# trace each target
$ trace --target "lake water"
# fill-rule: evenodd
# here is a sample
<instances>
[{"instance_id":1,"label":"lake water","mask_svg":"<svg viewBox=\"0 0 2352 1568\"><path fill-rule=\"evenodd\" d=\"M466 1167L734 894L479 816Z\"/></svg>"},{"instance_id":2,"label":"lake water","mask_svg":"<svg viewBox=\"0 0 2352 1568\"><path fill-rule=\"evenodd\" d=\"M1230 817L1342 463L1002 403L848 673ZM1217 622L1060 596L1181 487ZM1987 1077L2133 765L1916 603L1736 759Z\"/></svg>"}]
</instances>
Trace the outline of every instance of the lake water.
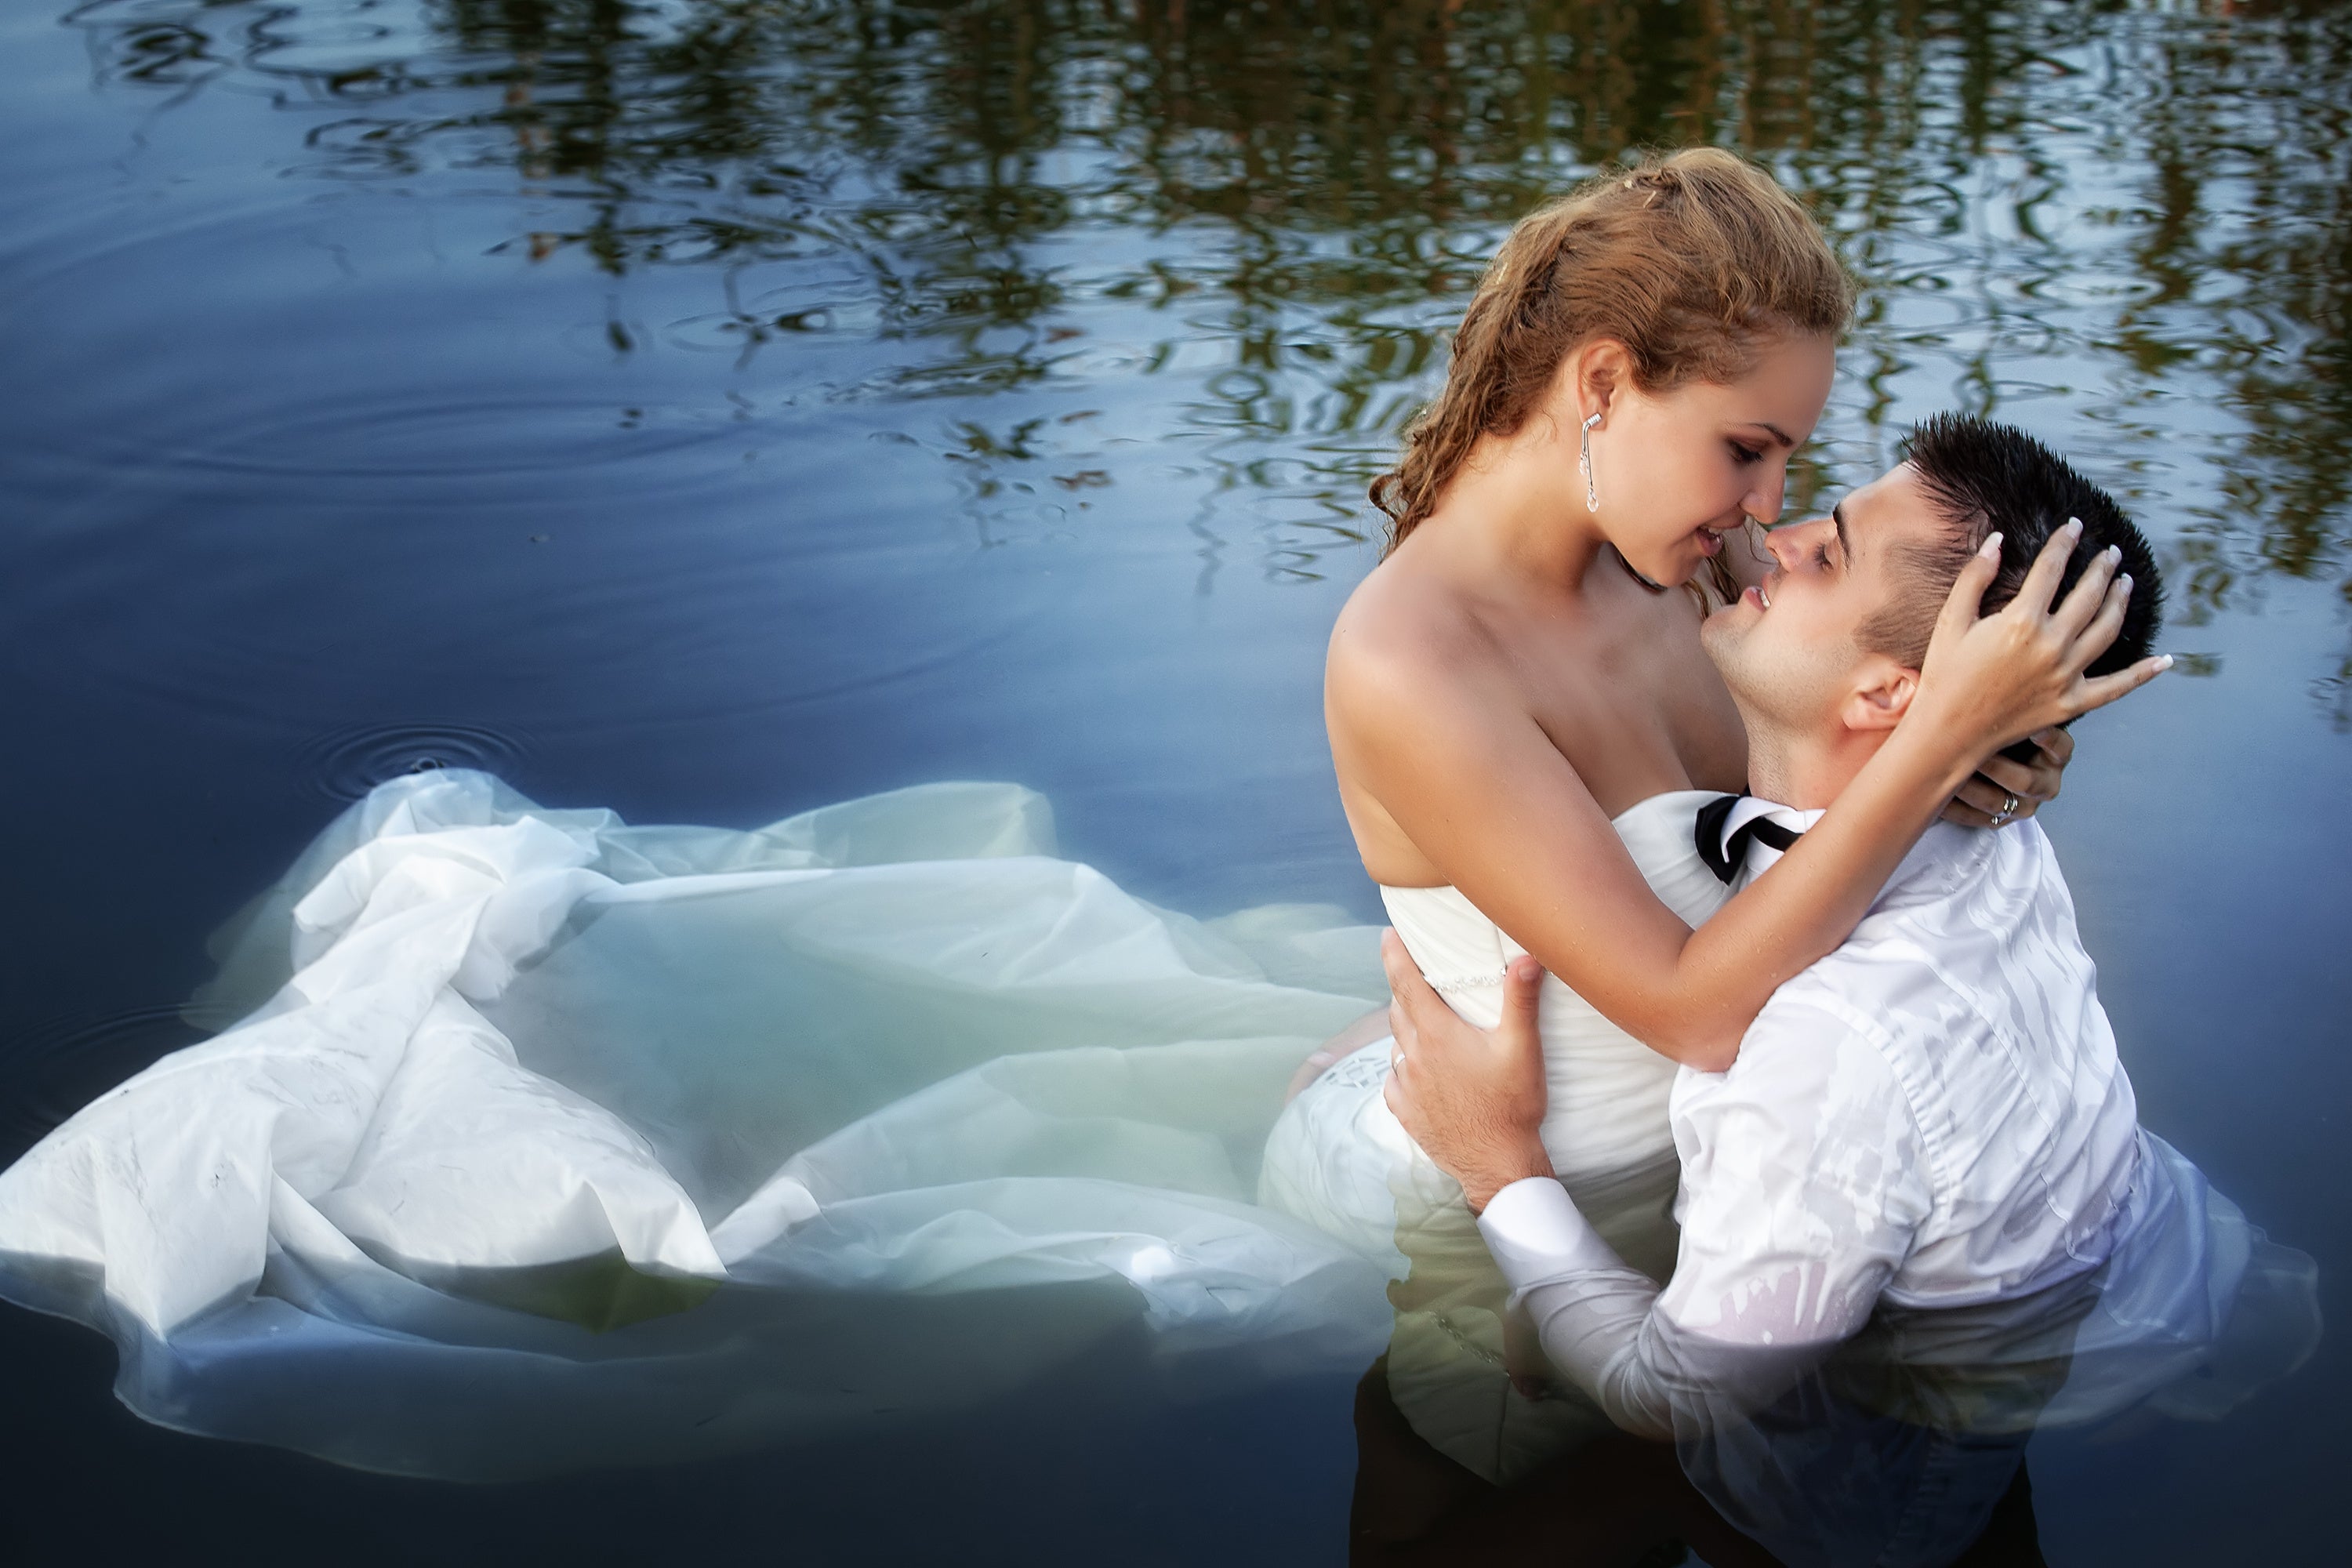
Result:
<instances>
[{"instance_id":1,"label":"lake water","mask_svg":"<svg viewBox=\"0 0 2352 1568\"><path fill-rule=\"evenodd\" d=\"M24 1L0 16L0 638L13 939L0 983L0 1163L121 1077L193 1037L175 1008L207 972L202 938L370 783L425 765L485 766L551 804L614 805L633 820L753 824L845 796L941 777L1014 779L1053 797L1065 848L1159 903L1206 914L1271 900L1329 900L1377 916L1332 796L1318 698L1323 637L1378 547L1363 487L1442 370L1444 338L1495 240L1519 211L1629 145L1713 141L1750 152L1817 205L1867 289L1792 507L1882 469L1910 421L1944 406L1996 414L2042 435L2117 493L2160 545L2187 670L2092 721L2049 827L2065 861L2145 1120L2280 1239L2315 1255L2331 1312L2352 1269L2352 16L2322 5L1313 4L526 0ZM0 1334L13 1392L5 1539L42 1562L96 1552L532 1560L770 1550L807 1561L1342 1561L1356 1452L1345 1384L1120 1413L1056 1386L899 1441L488 1489L400 1481L147 1427L110 1400L110 1347L81 1329L6 1310ZM2305 1562L2328 1554L2352 1363L2333 1338L2300 1373L2220 1424L2149 1423L2033 1442L2034 1507L2052 1562Z\"/></svg>"}]
</instances>

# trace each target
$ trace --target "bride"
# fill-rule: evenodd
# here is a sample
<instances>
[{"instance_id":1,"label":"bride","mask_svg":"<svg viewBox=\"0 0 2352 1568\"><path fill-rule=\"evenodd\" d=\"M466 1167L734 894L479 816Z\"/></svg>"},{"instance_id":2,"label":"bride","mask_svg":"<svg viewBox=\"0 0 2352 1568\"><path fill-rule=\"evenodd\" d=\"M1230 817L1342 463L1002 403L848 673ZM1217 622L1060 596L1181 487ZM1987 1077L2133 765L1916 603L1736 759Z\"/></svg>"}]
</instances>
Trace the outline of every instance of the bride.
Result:
<instances>
[{"instance_id":1,"label":"bride","mask_svg":"<svg viewBox=\"0 0 2352 1568\"><path fill-rule=\"evenodd\" d=\"M121 1349L120 1396L152 1421L404 1473L485 1479L694 1455L986 1399L1059 1366L1188 1383L1359 1369L1390 1341L1391 1374L1408 1371L1382 1291L1402 1241L1430 1331L1467 1353L1489 1350L1483 1282L1437 1263L1460 1242L1444 1191L1381 1117L1374 1044L1284 1107L1283 1082L1310 1048L1383 998L1376 933L1326 909L1278 906L1203 922L1150 906L1055 854L1045 803L1011 785L943 784L846 804L749 832L627 826L605 811L545 809L482 774L454 772L392 780L346 813L215 942L222 970L190 1011L220 1032L110 1090L0 1175L0 1295L97 1326ZM1731 901L1687 857L1694 791L1740 787L1740 731L1695 637L1700 596L1678 588L1778 505L1786 460L1822 411L1849 288L1811 221L1763 175L1726 153L1691 153L1612 176L1520 225L1469 310L1448 384L1383 489L1400 542L1348 607L1332 641L1328 711L1344 804L1394 921L1426 969L1475 1017L1522 947L1563 978L1548 1016L1559 1169L1627 1234L1661 1221L1672 1182L1663 1100L1673 1060L1720 1065L1775 984L1839 942L1937 809L2001 820L2053 794L2063 742L2030 767L1986 760L1996 748L2088 707L2073 675L2090 655L2038 634L2029 605L1940 641L1897 738L1777 872Z\"/></svg>"}]
</instances>

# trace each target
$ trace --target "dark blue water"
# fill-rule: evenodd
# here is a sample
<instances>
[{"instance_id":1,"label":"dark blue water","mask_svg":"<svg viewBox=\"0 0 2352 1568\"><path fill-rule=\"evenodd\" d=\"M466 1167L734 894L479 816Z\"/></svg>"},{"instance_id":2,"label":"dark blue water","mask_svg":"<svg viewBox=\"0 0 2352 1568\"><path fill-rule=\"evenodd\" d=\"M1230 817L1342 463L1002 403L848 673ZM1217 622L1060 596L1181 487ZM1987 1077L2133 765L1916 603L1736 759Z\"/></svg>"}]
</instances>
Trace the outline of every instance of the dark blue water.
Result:
<instances>
[{"instance_id":1,"label":"dark blue water","mask_svg":"<svg viewBox=\"0 0 2352 1568\"><path fill-rule=\"evenodd\" d=\"M1500 230L1530 203L1627 145L1713 140L1752 152L1814 200L1869 290L1798 500L1871 476L1914 418L1948 405L1996 413L2043 435L2125 499L2162 548L2189 669L2093 721L2050 826L2066 863L2144 1116L2277 1237L2316 1255L2331 1310L2351 1269L2352 935L2352 18L2326 5L1203 4L299 0L23 4L0 14L0 812L11 826L8 964L0 969L0 1160L190 1034L174 1008L206 972L203 936L371 782L421 765L485 765L550 804L614 805L633 819L751 824L867 791L942 777L1013 778L1053 796L1065 846L1156 901L1207 914L1264 900L1334 900L1374 914L1331 793L1317 685L1329 619L1376 553L1361 488L1442 368L1443 339ZM92 1334L10 1310L0 1321L13 1415L0 1535L41 1562L218 1552L383 1561L754 1552L819 1561L1341 1561L1355 1457L1346 1386L1150 1411L1104 1408L1082 1377L896 1441L491 1490L397 1482L148 1428L110 1403L111 1351ZM2218 1425L2156 1424L2034 1440L2034 1510L2053 1563L2326 1559L2351 1369L2335 1339L2296 1376Z\"/></svg>"}]
</instances>

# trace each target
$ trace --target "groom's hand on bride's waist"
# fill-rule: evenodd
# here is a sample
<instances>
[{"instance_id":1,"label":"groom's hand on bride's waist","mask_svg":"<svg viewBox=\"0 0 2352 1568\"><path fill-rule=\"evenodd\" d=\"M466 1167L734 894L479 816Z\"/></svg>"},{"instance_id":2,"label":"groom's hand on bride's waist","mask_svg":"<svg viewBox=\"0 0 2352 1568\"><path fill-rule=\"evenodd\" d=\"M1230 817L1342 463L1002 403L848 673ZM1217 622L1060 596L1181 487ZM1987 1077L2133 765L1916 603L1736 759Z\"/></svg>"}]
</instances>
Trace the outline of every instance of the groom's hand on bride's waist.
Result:
<instances>
[{"instance_id":1,"label":"groom's hand on bride's waist","mask_svg":"<svg viewBox=\"0 0 2352 1568\"><path fill-rule=\"evenodd\" d=\"M1495 1194L1516 1180L1555 1173L1539 1135L1548 1100L1537 1007L1543 971L1533 958L1520 957L1507 970L1502 1019L1496 1029L1482 1030L1460 1018L1423 978L1399 937L1391 931L1383 936L1382 958L1393 995L1389 1016L1395 1040L1385 1100L1406 1131L1439 1166L1461 1183L1473 1212L1481 1212Z\"/></svg>"}]
</instances>

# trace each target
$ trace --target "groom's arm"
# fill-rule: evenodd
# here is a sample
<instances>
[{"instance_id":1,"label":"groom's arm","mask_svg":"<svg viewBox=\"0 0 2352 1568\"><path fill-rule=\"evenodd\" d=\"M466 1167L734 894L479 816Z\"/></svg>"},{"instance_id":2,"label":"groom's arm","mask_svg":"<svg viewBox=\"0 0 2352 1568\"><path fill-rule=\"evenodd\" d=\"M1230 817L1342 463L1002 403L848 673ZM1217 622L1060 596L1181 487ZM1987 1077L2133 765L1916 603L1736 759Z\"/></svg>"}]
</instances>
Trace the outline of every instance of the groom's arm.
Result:
<instances>
[{"instance_id":1,"label":"groom's arm","mask_svg":"<svg viewBox=\"0 0 2352 1568\"><path fill-rule=\"evenodd\" d=\"M1494 1258L1537 1327L1549 1359L1626 1430L1658 1437L1760 1405L1864 1322L1927 1210L1927 1188L1907 1103L1874 1046L1839 1017L1776 1000L1753 1027L1730 1073L1685 1076L1676 1091L1677 1136L1685 1156L1681 1258L1665 1289L1622 1262L1550 1173L1536 1133L1543 1108L1510 1092L1531 1060L1540 1084L1540 1051L1531 1009L1509 1005L1497 1031L1472 1030L1412 975L1391 973L1399 1000L1391 1016L1407 1060L1391 1079L1391 1105L1436 1162L1462 1181ZM1512 1002L1528 977L1513 974Z\"/></svg>"},{"instance_id":2,"label":"groom's arm","mask_svg":"<svg viewBox=\"0 0 2352 1568\"><path fill-rule=\"evenodd\" d=\"M1662 1437L1757 1409L1864 1325L1928 1209L1928 1186L1907 1103L1874 1046L1814 1009L1775 1004L1757 1021L1730 1072L1686 1076L1676 1087L1676 1132L1685 1160L1680 1201L1681 1245L1674 1277L1663 1289L1618 1260L1557 1182L1521 1182L1496 1193L1480 1218L1481 1232L1554 1363L1626 1429Z\"/></svg>"}]
</instances>

